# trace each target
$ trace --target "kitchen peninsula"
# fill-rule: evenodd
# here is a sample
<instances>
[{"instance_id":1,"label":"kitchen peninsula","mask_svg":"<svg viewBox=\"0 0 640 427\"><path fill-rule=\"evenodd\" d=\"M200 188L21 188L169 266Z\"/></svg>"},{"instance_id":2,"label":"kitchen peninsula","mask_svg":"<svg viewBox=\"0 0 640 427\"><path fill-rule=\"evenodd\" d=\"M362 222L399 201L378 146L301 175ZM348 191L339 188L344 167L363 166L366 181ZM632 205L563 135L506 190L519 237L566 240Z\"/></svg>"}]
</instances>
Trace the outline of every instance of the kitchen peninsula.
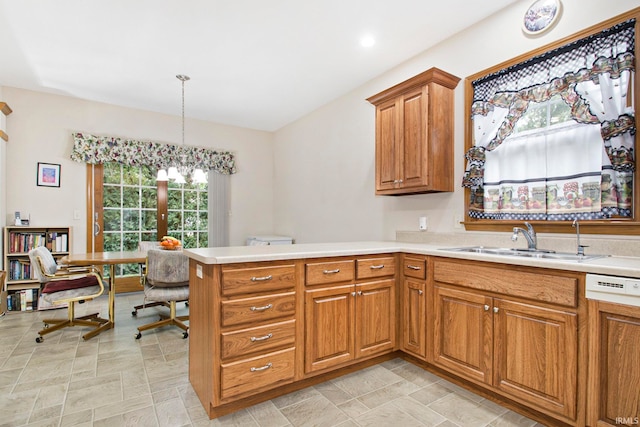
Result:
<instances>
[{"instance_id":1,"label":"kitchen peninsula","mask_svg":"<svg viewBox=\"0 0 640 427\"><path fill-rule=\"evenodd\" d=\"M547 425L595 425L599 419L614 425L613 417L637 418L639 391L623 381L640 373L637 348L640 331L640 308L586 299L585 284L588 273L640 279L640 263L637 258L605 257L582 262L453 251L435 245L397 242L335 243L188 249L191 267L189 379L211 419L399 355L420 366ZM624 344L611 351L611 333ZM621 307L619 320L607 314Z\"/></svg>"}]
</instances>

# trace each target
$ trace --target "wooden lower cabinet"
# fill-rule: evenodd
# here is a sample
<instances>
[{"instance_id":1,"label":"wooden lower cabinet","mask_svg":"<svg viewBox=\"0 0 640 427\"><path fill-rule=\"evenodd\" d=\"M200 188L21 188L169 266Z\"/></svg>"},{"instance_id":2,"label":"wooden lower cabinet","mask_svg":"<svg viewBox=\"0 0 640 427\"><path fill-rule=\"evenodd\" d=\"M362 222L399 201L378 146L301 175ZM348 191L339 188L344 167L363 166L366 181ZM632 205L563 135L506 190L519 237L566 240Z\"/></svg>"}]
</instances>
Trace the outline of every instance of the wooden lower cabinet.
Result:
<instances>
[{"instance_id":1,"label":"wooden lower cabinet","mask_svg":"<svg viewBox=\"0 0 640 427\"><path fill-rule=\"evenodd\" d=\"M355 307L356 318L355 325L356 329L355 342L355 358L361 358L393 350L396 342L395 334L396 326L395 278L393 278L356 285L356 303Z\"/></svg>"},{"instance_id":2,"label":"wooden lower cabinet","mask_svg":"<svg viewBox=\"0 0 640 427\"><path fill-rule=\"evenodd\" d=\"M405 255L403 257L402 288L402 322L401 326L402 336L402 349L406 352L415 356L424 361L427 355L426 326L426 319L427 315L426 308L426 257L421 257Z\"/></svg>"},{"instance_id":3,"label":"wooden lower cabinet","mask_svg":"<svg viewBox=\"0 0 640 427\"><path fill-rule=\"evenodd\" d=\"M355 290L353 284L331 288L305 290L305 372L312 372L338 365L353 359L355 352L354 344L355 322Z\"/></svg>"},{"instance_id":4,"label":"wooden lower cabinet","mask_svg":"<svg viewBox=\"0 0 640 427\"><path fill-rule=\"evenodd\" d=\"M628 425L640 425L640 307L635 307L599 301L589 301L590 321L590 349L589 371L591 376L589 402L589 425L596 427Z\"/></svg>"},{"instance_id":5,"label":"wooden lower cabinet","mask_svg":"<svg viewBox=\"0 0 640 427\"><path fill-rule=\"evenodd\" d=\"M640 310L602 303L589 306L590 319L587 323L587 304L584 295L584 273L407 254L379 255L212 265L190 260L190 328L189 381L212 419L334 375L350 371L399 349L443 376L466 385L548 425L601 426L637 423L640 404ZM590 393L587 397L587 369L593 374L588 381ZM587 332L592 338L587 349Z\"/></svg>"},{"instance_id":6,"label":"wooden lower cabinet","mask_svg":"<svg viewBox=\"0 0 640 427\"><path fill-rule=\"evenodd\" d=\"M578 346L577 335L577 317L574 313L496 298L493 301L493 348L494 366L493 385L511 396L516 397L530 405L561 415L573 420L576 416Z\"/></svg>"},{"instance_id":7,"label":"wooden lower cabinet","mask_svg":"<svg viewBox=\"0 0 640 427\"><path fill-rule=\"evenodd\" d=\"M472 264L458 269L459 273L454 273L446 264L431 289L433 297L433 315L429 326L433 339L433 353L430 357L433 364L464 379L477 383L536 410L568 423L578 425L578 405L583 408L577 394L579 373L587 374L583 366L580 371L578 364L584 357L579 357L578 320L577 309L570 307L556 307L534 301L518 300L500 295L501 285L499 277L510 276L501 269L495 268L496 279L486 275L487 271L481 270L476 276ZM459 281L466 281L477 290L459 286ZM538 292L533 283L528 283L533 298ZM436 261L435 268L437 277L439 268ZM442 282L448 279L452 284Z\"/></svg>"},{"instance_id":8,"label":"wooden lower cabinet","mask_svg":"<svg viewBox=\"0 0 640 427\"><path fill-rule=\"evenodd\" d=\"M345 285L326 288L305 290L305 372L309 373L326 369L360 358L393 350L395 345L396 316L395 295L395 278L354 285Z\"/></svg>"}]
</instances>

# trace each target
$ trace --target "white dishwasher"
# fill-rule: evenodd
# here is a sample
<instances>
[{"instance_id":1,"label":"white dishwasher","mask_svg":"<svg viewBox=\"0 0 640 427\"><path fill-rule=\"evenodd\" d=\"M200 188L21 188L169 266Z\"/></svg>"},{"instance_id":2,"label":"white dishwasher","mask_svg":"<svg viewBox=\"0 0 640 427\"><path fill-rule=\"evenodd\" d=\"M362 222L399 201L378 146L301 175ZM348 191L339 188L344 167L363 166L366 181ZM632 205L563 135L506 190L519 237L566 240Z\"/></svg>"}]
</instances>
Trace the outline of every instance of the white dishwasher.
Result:
<instances>
[{"instance_id":1,"label":"white dishwasher","mask_svg":"<svg viewBox=\"0 0 640 427\"><path fill-rule=\"evenodd\" d=\"M640 279L596 274L586 274L586 299L597 300L640 307Z\"/></svg>"}]
</instances>

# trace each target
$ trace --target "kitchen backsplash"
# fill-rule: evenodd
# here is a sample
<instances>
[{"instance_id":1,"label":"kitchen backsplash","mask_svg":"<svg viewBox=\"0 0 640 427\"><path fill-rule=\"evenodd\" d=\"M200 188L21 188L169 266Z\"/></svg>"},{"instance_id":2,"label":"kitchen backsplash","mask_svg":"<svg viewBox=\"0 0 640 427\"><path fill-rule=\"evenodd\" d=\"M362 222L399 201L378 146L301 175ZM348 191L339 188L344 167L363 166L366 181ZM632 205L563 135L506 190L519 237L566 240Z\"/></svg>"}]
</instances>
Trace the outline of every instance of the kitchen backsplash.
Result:
<instances>
[{"instance_id":1,"label":"kitchen backsplash","mask_svg":"<svg viewBox=\"0 0 640 427\"><path fill-rule=\"evenodd\" d=\"M511 241L512 233L465 232L457 233L446 233L411 231L396 231L396 241L440 245L444 247L467 246L485 246L515 248L526 248L526 240L521 235L516 243ZM587 246L584 253L593 255L598 254L620 256L640 257L640 236L605 236L581 235L581 245ZM576 235L554 235L539 233L537 248L542 249L549 249L558 252L576 253L577 248Z\"/></svg>"}]
</instances>

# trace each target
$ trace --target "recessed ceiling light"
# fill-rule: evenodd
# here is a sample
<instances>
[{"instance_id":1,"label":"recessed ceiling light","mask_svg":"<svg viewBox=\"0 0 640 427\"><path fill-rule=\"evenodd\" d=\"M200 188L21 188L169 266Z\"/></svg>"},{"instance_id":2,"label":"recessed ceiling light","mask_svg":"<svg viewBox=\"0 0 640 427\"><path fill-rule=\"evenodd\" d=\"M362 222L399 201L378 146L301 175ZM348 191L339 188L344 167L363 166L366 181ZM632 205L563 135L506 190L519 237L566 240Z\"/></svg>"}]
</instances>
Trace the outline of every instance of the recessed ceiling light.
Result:
<instances>
[{"instance_id":1,"label":"recessed ceiling light","mask_svg":"<svg viewBox=\"0 0 640 427\"><path fill-rule=\"evenodd\" d=\"M375 39L370 35L366 35L362 37L360 41L361 46L366 47L370 47L374 45L375 43Z\"/></svg>"}]
</instances>

